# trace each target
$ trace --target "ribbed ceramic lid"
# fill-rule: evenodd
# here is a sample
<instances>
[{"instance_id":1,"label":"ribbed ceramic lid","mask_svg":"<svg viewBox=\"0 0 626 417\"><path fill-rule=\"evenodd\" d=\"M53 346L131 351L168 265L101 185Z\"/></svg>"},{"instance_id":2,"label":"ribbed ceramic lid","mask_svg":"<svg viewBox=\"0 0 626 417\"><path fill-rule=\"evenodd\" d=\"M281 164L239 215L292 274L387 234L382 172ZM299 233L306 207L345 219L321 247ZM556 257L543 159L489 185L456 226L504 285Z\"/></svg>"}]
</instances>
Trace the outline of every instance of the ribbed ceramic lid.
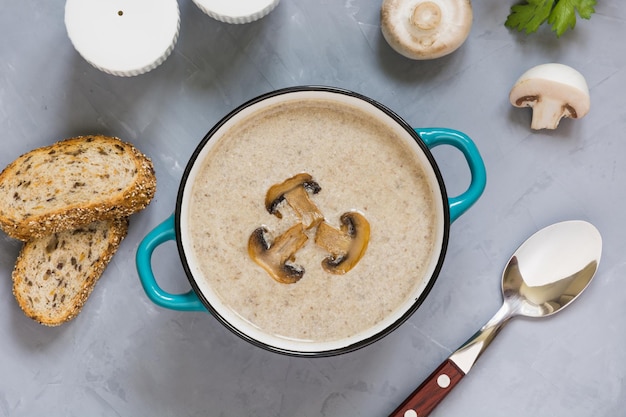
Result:
<instances>
[{"instance_id":1,"label":"ribbed ceramic lid","mask_svg":"<svg viewBox=\"0 0 626 417\"><path fill-rule=\"evenodd\" d=\"M203 12L217 20L224 22L238 24L251 22L259 19L270 13L278 4L280 0L192 0Z\"/></svg>"},{"instance_id":2,"label":"ribbed ceramic lid","mask_svg":"<svg viewBox=\"0 0 626 417\"><path fill-rule=\"evenodd\" d=\"M180 26L180 18L177 0L67 0L65 7L65 23L68 35L72 43L81 56L93 66L107 73L119 76L134 76L150 71L162 63L171 53L177 40Z\"/></svg>"}]
</instances>

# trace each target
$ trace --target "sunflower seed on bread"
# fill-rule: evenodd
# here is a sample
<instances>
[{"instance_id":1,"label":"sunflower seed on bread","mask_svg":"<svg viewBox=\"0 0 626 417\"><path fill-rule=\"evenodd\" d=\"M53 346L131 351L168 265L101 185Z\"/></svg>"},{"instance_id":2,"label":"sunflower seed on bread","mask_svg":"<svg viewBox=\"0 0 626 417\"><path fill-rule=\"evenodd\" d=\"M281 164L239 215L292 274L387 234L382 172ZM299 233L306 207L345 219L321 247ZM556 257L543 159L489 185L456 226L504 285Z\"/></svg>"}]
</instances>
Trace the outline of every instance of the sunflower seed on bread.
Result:
<instances>
[{"instance_id":1,"label":"sunflower seed on bread","mask_svg":"<svg viewBox=\"0 0 626 417\"><path fill-rule=\"evenodd\" d=\"M50 235L25 242L20 252L12 274L13 284L13 293L19 305L26 315L40 323L49 326L57 326L74 318L81 310L107 265L128 232L128 218L116 219L96 222L68 231L54 233Z\"/></svg>"},{"instance_id":2,"label":"sunflower seed on bread","mask_svg":"<svg viewBox=\"0 0 626 417\"><path fill-rule=\"evenodd\" d=\"M146 207L153 197L156 189L156 179L152 162L132 145L117 138L99 135L93 135L67 139L48 146L36 149L19 157L0 173L0 226L9 236L25 241L78 227L95 221L126 217Z\"/></svg>"}]
</instances>

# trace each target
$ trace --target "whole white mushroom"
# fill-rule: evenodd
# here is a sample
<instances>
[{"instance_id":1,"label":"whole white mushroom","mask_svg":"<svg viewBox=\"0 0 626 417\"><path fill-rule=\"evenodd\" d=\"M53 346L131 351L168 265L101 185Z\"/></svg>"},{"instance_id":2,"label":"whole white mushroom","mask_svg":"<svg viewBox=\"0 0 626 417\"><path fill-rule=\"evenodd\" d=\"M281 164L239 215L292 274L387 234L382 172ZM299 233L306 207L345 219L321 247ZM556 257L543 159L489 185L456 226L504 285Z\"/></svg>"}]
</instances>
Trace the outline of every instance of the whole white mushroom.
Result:
<instances>
[{"instance_id":1,"label":"whole white mushroom","mask_svg":"<svg viewBox=\"0 0 626 417\"><path fill-rule=\"evenodd\" d=\"M590 108L590 97L588 87L584 76L576 70L566 65L557 63L549 63L536 66L525 72L516 82L510 91L509 98L512 105L516 107L532 107L532 117L531 128L536 130L541 129L556 129L562 117L577 119L587 114Z\"/></svg>"},{"instance_id":2,"label":"whole white mushroom","mask_svg":"<svg viewBox=\"0 0 626 417\"><path fill-rule=\"evenodd\" d=\"M473 13L470 0L383 0L380 17L381 21L381 31L388 44L397 52L408 58L418 60L432 59L444 56L454 51L462 45L468 37L473 22Z\"/></svg>"}]
</instances>

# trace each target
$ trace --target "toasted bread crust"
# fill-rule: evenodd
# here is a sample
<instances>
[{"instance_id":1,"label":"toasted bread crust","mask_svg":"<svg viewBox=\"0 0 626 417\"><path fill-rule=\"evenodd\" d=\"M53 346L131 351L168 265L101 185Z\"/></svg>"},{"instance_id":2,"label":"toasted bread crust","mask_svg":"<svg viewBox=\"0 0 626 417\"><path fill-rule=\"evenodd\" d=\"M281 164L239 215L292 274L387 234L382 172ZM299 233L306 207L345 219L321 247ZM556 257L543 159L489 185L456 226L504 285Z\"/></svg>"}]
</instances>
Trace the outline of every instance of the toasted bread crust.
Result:
<instances>
[{"instance_id":1,"label":"toasted bread crust","mask_svg":"<svg viewBox=\"0 0 626 417\"><path fill-rule=\"evenodd\" d=\"M13 285L13 293L20 307L28 317L46 326L57 326L70 320L77 316L92 292L96 284L127 233L128 227L128 218L116 219L91 223L74 230L61 232L25 242L21 250L12 273Z\"/></svg>"},{"instance_id":2,"label":"toasted bread crust","mask_svg":"<svg viewBox=\"0 0 626 417\"><path fill-rule=\"evenodd\" d=\"M156 178L152 162L132 145L117 138L99 135L92 135L67 139L48 146L36 149L21 156L5 168L0 175L0 227L10 236L24 241L71 229L97 221L125 217L143 209L151 202L156 190ZM63 176L70 168L74 169L78 167L86 172L85 177L87 181L91 180L90 187L91 197L71 200L64 204L53 205L50 199L54 200L55 195L41 192L45 187L47 182L57 186L57 192L64 193L69 187L66 183L69 179ZM125 163L129 157L134 166L125 168L132 169L133 179L122 188L108 194L113 187L118 187L114 179L109 177L106 171L110 162L116 163L123 156ZM87 158L82 154L89 152L94 153L96 149L103 153L101 158ZM24 184L37 188L36 192L22 192ZM28 162L37 158L40 162L32 168ZM30 212L27 207L36 207L36 211ZM94 172L99 172L96 179ZM30 168L30 172L23 171ZM36 180L37 184L30 184Z\"/></svg>"}]
</instances>

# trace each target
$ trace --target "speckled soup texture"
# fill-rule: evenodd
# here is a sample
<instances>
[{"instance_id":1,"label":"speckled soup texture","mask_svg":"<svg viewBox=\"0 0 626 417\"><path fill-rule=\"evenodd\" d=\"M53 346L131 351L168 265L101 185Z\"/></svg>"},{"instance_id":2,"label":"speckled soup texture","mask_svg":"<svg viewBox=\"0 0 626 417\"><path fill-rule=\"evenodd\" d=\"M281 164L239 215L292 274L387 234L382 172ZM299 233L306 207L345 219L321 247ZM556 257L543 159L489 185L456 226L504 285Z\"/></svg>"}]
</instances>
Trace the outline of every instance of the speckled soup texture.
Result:
<instances>
[{"instance_id":1,"label":"speckled soup texture","mask_svg":"<svg viewBox=\"0 0 626 417\"><path fill-rule=\"evenodd\" d=\"M205 159L193 186L189 212L189 225L192 247L201 263L202 279L208 280L222 301L241 317L266 332L287 338L309 341L329 341L351 336L374 325L399 306L421 282L433 251L435 230L433 192L414 150L400 140L381 122L362 110L324 100L300 100L263 109L237 124L216 142ZM343 276L324 272L321 262L327 254L314 243L314 230L308 232L309 241L297 253L294 262L305 269L304 277L295 284L282 284L275 281L248 256L247 247L249 236L258 226L265 225L273 236L277 236L299 221L287 205L282 208L282 220L269 214L264 207L265 194L270 187L302 172L308 172L323 189L310 197L324 215L327 222L338 228L340 214L354 209L365 215L372 227L368 250L356 267Z\"/></svg>"}]
</instances>

